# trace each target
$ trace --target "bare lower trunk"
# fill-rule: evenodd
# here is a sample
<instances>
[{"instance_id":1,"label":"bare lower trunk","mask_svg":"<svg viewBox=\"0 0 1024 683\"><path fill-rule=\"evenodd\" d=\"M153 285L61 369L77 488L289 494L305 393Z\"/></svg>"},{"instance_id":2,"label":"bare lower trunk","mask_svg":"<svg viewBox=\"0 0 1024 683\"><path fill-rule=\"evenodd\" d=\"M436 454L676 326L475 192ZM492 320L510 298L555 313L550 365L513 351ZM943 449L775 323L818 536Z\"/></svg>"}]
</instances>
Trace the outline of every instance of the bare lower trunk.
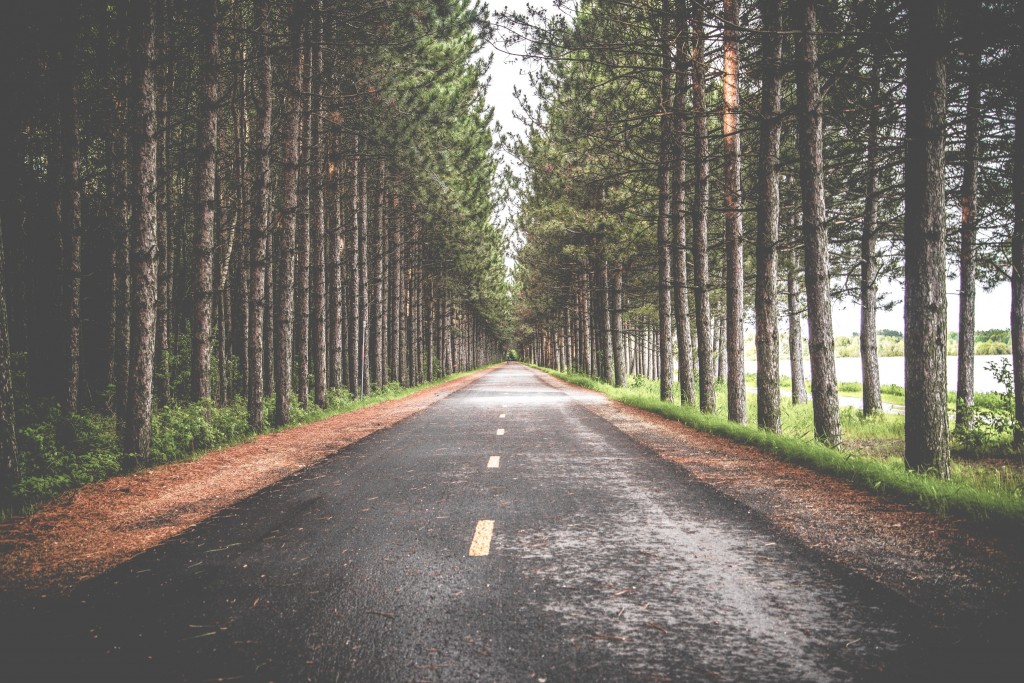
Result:
<instances>
[{"instance_id":1,"label":"bare lower trunk","mask_svg":"<svg viewBox=\"0 0 1024 683\"><path fill-rule=\"evenodd\" d=\"M133 68L135 124L131 135L133 194L134 208L131 229L131 318L132 352L129 367L128 407L124 438L124 450L142 460L148 459L150 449L155 345L155 316L157 295L156 230L156 115L153 67L155 49L153 1L136 2L131 6L133 35L136 41Z\"/></svg>"},{"instance_id":2,"label":"bare lower trunk","mask_svg":"<svg viewBox=\"0 0 1024 683\"><path fill-rule=\"evenodd\" d=\"M310 66L311 98L309 125L309 169L311 272L311 293L310 297L311 313L313 319L311 343L313 366L314 402L321 407L326 406L326 393L328 384L327 323L327 252L329 248L325 228L324 184L328 176L323 152L320 131L320 94L323 80L322 55L320 44L322 37L322 1L318 0L315 6L314 27L312 31Z\"/></svg>"},{"instance_id":3,"label":"bare lower trunk","mask_svg":"<svg viewBox=\"0 0 1024 683\"><path fill-rule=\"evenodd\" d=\"M76 10L68 10L68 30L66 40L61 89L61 108L60 125L62 164L61 215L65 240L65 266L67 281L67 387L63 407L66 414L77 413L80 387L80 346L82 319L81 306L82 262L82 218L78 116L78 92L74 45L77 40L77 21L74 15Z\"/></svg>"},{"instance_id":4,"label":"bare lower trunk","mask_svg":"<svg viewBox=\"0 0 1024 683\"><path fill-rule=\"evenodd\" d=\"M723 118L725 210L726 274L726 320L727 328L726 343L729 367L727 387L729 419L741 423L746 422L746 396L745 392L743 315L744 311L744 269L740 155L739 106L739 48L738 31L739 19L738 0L723 0Z\"/></svg>"},{"instance_id":5,"label":"bare lower trunk","mask_svg":"<svg viewBox=\"0 0 1024 683\"><path fill-rule=\"evenodd\" d=\"M1015 120L1012 162L1013 172L1012 187L1014 210L1012 245L1011 299L1011 337L1013 365L1015 416L1014 445L1019 449L1024 445L1024 130L1024 55L1018 45L1017 62L1013 83L1015 99ZM1024 9L1018 8L1018 26L1024 17Z\"/></svg>"},{"instance_id":6,"label":"bare lower trunk","mask_svg":"<svg viewBox=\"0 0 1024 683\"><path fill-rule=\"evenodd\" d=\"M980 104L980 93L979 54L975 49L970 56L965 132L964 165L961 192L960 281L956 423L957 429L969 429L973 423L974 395L974 364L976 287L975 280L976 262L974 253L977 233L977 210Z\"/></svg>"},{"instance_id":7,"label":"bare lower trunk","mask_svg":"<svg viewBox=\"0 0 1024 683\"><path fill-rule=\"evenodd\" d=\"M612 294L610 302L610 312L611 332L616 386L622 387L626 385L626 365L624 357L624 348L622 324L622 309L623 267L621 263L616 263L613 268L612 275Z\"/></svg>"},{"instance_id":8,"label":"bare lower trunk","mask_svg":"<svg viewBox=\"0 0 1024 683\"><path fill-rule=\"evenodd\" d=\"M693 276L695 323L697 342L699 403L701 411L712 413L716 410L714 351L712 340L712 326L709 284L708 241L709 153L707 114L705 96L704 35L703 29L704 12L702 3L693 3L690 17L691 35L691 97L693 109L694 149L694 190L692 227L693 235L693 256L694 272Z\"/></svg>"},{"instance_id":9,"label":"bare lower trunk","mask_svg":"<svg viewBox=\"0 0 1024 683\"><path fill-rule=\"evenodd\" d=\"M248 412L250 427L258 433L264 430L263 400L264 378L264 322L267 293L266 285L268 250L268 209L270 198L270 161L272 102L272 67L268 44L268 30L269 0L256 0L254 7L254 20L256 36L257 88L256 119L256 154L253 189L253 204L250 233L249 308Z\"/></svg>"},{"instance_id":10,"label":"bare lower trunk","mask_svg":"<svg viewBox=\"0 0 1024 683\"><path fill-rule=\"evenodd\" d=\"M808 399L803 369L803 349L802 328L800 314L800 294L796 264L796 253L790 255L787 276L787 300L789 331L789 347L791 372L792 404L797 405L806 403Z\"/></svg>"},{"instance_id":11,"label":"bare lower trunk","mask_svg":"<svg viewBox=\"0 0 1024 683\"><path fill-rule=\"evenodd\" d=\"M878 210L877 179L879 112L880 81L877 45L873 44L872 50L871 89L870 99L872 104L869 116L866 156L866 179L864 221L861 239L861 273L860 284L861 318L860 343L862 375L862 409L865 416L882 411L877 343L876 314L878 291L877 283L878 273L878 259L876 253L878 222L877 218Z\"/></svg>"},{"instance_id":12,"label":"bare lower trunk","mask_svg":"<svg viewBox=\"0 0 1024 683\"><path fill-rule=\"evenodd\" d=\"M19 458L12 379L11 351L8 327L7 300L5 284L6 276L6 268L2 226L0 226L0 511L7 510L12 499L13 490L20 480Z\"/></svg>"},{"instance_id":13,"label":"bare lower trunk","mask_svg":"<svg viewBox=\"0 0 1024 683\"><path fill-rule=\"evenodd\" d=\"M691 405L695 404L693 362L688 295L689 287L687 265L686 212L685 191L686 170L685 145L687 132L686 125L686 91L689 85L687 65L686 38L688 27L686 3L681 0L675 0L674 76L672 109L673 139L672 196L673 282L680 398L682 404Z\"/></svg>"},{"instance_id":14,"label":"bare lower trunk","mask_svg":"<svg viewBox=\"0 0 1024 683\"><path fill-rule=\"evenodd\" d=\"M906 263L905 326L905 384L906 390L905 459L908 469L933 471L943 478L948 477L950 468L946 398L946 305L945 272L944 141L946 98L946 78L945 59L948 48L946 29L946 2L911 2L910 9L910 39L915 47L908 55L906 104L907 116L905 221Z\"/></svg>"},{"instance_id":15,"label":"bare lower trunk","mask_svg":"<svg viewBox=\"0 0 1024 683\"><path fill-rule=\"evenodd\" d=\"M657 232L658 266L658 372L660 383L660 397L662 401L673 401L674 381L672 351L672 244L671 225L672 199L671 195L672 155L673 143L671 113L672 101L672 26L669 1L662 0L661 42L662 58L660 114L660 138L658 184L658 219Z\"/></svg>"},{"instance_id":16,"label":"bare lower trunk","mask_svg":"<svg viewBox=\"0 0 1024 683\"><path fill-rule=\"evenodd\" d=\"M758 185L755 300L757 367L757 421L760 428L775 432L781 431L781 415L779 379L779 339L777 313L777 301L779 218L779 160L781 121L782 56L781 11L779 0L760 0L759 5L762 18L762 57L763 63L760 138L760 155L758 159Z\"/></svg>"},{"instance_id":17,"label":"bare lower trunk","mask_svg":"<svg viewBox=\"0 0 1024 683\"><path fill-rule=\"evenodd\" d=\"M804 241L813 410L816 438L834 447L841 446L838 394L834 355L834 343L829 285L829 247L825 213L821 99L818 75L816 34L817 30L815 0L800 0L794 6L798 37L797 92L798 98L798 131Z\"/></svg>"},{"instance_id":18,"label":"bare lower trunk","mask_svg":"<svg viewBox=\"0 0 1024 683\"><path fill-rule=\"evenodd\" d=\"M194 306L192 326L191 373L192 399L197 401L211 398L210 361L213 296L213 260L215 204L218 82L217 75L218 45L217 14L217 0L205 0L201 7L202 15L200 26L204 54L200 72L200 95L196 150L198 158L196 178L195 213L195 228L193 248L195 263L195 279L193 285Z\"/></svg>"}]
</instances>

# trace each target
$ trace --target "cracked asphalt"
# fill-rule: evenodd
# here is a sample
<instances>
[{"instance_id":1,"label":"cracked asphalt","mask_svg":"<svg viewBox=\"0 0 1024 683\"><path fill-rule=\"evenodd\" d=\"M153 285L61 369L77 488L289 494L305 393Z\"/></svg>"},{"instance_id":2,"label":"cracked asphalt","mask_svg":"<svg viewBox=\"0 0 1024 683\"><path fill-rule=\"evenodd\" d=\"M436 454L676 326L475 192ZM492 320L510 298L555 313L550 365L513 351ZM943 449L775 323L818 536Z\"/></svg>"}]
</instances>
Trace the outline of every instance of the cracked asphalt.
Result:
<instances>
[{"instance_id":1,"label":"cracked asphalt","mask_svg":"<svg viewBox=\"0 0 1024 683\"><path fill-rule=\"evenodd\" d=\"M0 675L4 680L529 681L799 681L1000 679L1009 654L974 634L932 628L929 616L891 592L821 558L742 506L688 477L684 469L649 452L529 368L508 364L416 414L233 506L187 532L82 585L68 598L36 599L4 606ZM480 535L480 520L493 520L493 533Z\"/></svg>"}]
</instances>

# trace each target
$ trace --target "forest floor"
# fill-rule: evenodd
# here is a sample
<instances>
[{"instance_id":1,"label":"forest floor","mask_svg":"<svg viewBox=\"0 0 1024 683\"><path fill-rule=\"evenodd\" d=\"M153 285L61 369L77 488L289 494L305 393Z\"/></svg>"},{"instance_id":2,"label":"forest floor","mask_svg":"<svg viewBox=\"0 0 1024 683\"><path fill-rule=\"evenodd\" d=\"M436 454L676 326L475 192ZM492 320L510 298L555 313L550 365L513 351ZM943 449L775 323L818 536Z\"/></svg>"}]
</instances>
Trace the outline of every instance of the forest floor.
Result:
<instances>
[{"instance_id":1,"label":"forest floor","mask_svg":"<svg viewBox=\"0 0 1024 683\"><path fill-rule=\"evenodd\" d=\"M45 504L33 514L0 523L0 592L65 593L79 584L186 530L233 504L278 481L420 411L479 378L487 369L409 395L342 414L317 422L259 436L247 442L210 452L196 460L159 466L85 486Z\"/></svg>"},{"instance_id":2,"label":"forest floor","mask_svg":"<svg viewBox=\"0 0 1024 683\"><path fill-rule=\"evenodd\" d=\"M654 453L681 466L689 476L733 500L829 560L901 594L943 621L990 623L1024 613L1024 540L989 535L965 522L922 511L889 500L832 477L781 461L768 453L693 429L543 374L544 381L580 400L584 406ZM44 506L35 514L0 525L0 594L59 594L165 541L257 491L423 409L480 378L480 372L402 398L346 413L319 422L261 436L247 443L215 451L195 461L159 467L84 487Z\"/></svg>"}]
</instances>

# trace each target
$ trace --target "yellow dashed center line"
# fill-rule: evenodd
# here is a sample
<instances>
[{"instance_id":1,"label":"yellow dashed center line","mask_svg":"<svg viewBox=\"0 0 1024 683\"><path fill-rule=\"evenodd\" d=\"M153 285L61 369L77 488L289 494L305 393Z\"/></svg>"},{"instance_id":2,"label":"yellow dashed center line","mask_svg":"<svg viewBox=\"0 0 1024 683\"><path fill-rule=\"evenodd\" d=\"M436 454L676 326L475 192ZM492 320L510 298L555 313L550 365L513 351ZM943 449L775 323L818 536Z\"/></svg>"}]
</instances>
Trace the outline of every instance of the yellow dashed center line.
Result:
<instances>
[{"instance_id":1,"label":"yellow dashed center line","mask_svg":"<svg viewBox=\"0 0 1024 683\"><path fill-rule=\"evenodd\" d=\"M469 556L485 556L489 555L491 539L493 534L494 520L480 520L477 524L473 538L469 550Z\"/></svg>"},{"instance_id":2,"label":"yellow dashed center line","mask_svg":"<svg viewBox=\"0 0 1024 683\"><path fill-rule=\"evenodd\" d=\"M499 468L500 464L500 456L490 456L488 461L487 468Z\"/></svg>"},{"instance_id":3,"label":"yellow dashed center line","mask_svg":"<svg viewBox=\"0 0 1024 683\"><path fill-rule=\"evenodd\" d=\"M496 435L499 436L504 435L505 431L504 429L497 429L496 431Z\"/></svg>"}]
</instances>

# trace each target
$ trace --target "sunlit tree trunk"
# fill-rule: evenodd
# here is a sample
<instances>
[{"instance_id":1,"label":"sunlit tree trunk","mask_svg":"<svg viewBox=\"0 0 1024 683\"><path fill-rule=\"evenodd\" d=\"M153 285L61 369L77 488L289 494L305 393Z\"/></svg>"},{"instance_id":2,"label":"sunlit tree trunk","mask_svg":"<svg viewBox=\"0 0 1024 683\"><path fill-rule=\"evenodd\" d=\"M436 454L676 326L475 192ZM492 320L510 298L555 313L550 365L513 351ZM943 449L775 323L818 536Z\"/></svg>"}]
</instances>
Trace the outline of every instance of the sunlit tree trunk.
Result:
<instances>
[{"instance_id":1,"label":"sunlit tree trunk","mask_svg":"<svg viewBox=\"0 0 1024 683\"><path fill-rule=\"evenodd\" d=\"M803 348L799 280L796 264L797 256L794 252L789 255L787 273L787 303L789 328L789 346L790 356L792 404L797 405L806 403L808 399L803 369Z\"/></svg>"},{"instance_id":2,"label":"sunlit tree trunk","mask_svg":"<svg viewBox=\"0 0 1024 683\"><path fill-rule=\"evenodd\" d=\"M673 401L674 379L672 351L672 250L671 219L672 206L671 187L673 138L672 133L672 14L669 0L662 0L662 10L660 38L662 58L659 118L660 130L658 185L657 251L658 265L658 346L660 397L662 401Z\"/></svg>"},{"instance_id":3,"label":"sunlit tree trunk","mask_svg":"<svg viewBox=\"0 0 1024 683\"><path fill-rule=\"evenodd\" d=\"M974 48L969 56L965 129L964 162L960 201L961 207L960 242L960 292L959 309L956 426L960 429L969 429L973 422L974 395L975 325L976 289L975 278L976 268L975 247L978 227L977 223L979 138L981 97L980 53Z\"/></svg>"},{"instance_id":4,"label":"sunlit tree trunk","mask_svg":"<svg viewBox=\"0 0 1024 683\"><path fill-rule=\"evenodd\" d=\"M687 257L685 186L686 174L686 163L685 150L687 131L686 92L689 86L688 59L686 40L688 32L688 18L687 5L684 0L675 0L673 112L672 119L673 131L671 196L673 290L677 348L677 356L681 403L692 406L695 402L692 345L690 327Z\"/></svg>"}]
</instances>

